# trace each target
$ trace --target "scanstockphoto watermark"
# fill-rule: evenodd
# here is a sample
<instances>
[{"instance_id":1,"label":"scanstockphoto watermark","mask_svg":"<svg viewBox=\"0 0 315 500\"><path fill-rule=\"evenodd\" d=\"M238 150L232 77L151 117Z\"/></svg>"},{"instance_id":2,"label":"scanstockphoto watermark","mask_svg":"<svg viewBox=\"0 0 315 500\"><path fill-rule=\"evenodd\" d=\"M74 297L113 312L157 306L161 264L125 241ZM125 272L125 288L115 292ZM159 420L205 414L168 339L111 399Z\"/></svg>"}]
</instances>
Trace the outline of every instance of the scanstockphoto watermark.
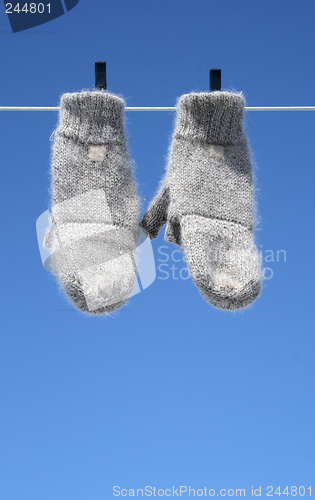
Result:
<instances>
[{"instance_id":1,"label":"scanstockphoto watermark","mask_svg":"<svg viewBox=\"0 0 315 500\"><path fill-rule=\"evenodd\" d=\"M142 232L137 248L137 282L130 296L134 295L148 288L156 279L165 280L169 279L178 280L190 280L190 275L185 256L181 249L171 244L165 244L160 246L154 251L150 240ZM47 210L39 216L36 222L36 228L39 250L43 266L48 271L53 272L52 257L52 250L44 245L45 237L51 225L51 212ZM266 281L274 278L276 266L283 265L287 260L287 252L283 249L277 250L267 249L265 251L261 244L258 249L263 271L263 276ZM218 263L221 257L213 252L212 255Z\"/></svg>"},{"instance_id":2,"label":"scanstockphoto watermark","mask_svg":"<svg viewBox=\"0 0 315 500\"><path fill-rule=\"evenodd\" d=\"M132 497L152 497L150 496L159 497L203 497L213 497L217 496L222 497L245 497L247 492L248 497L255 497L280 495L284 495L292 497L310 497L312 486L299 486L287 485L283 487L270 485L264 487L255 485L247 489L243 488L225 488L217 489L204 487L202 488L193 488L190 486L181 486L177 487L173 486L165 489L150 486L146 486L143 488L132 489L122 488L119 486L113 486L113 496Z\"/></svg>"},{"instance_id":3,"label":"scanstockphoto watermark","mask_svg":"<svg viewBox=\"0 0 315 500\"><path fill-rule=\"evenodd\" d=\"M245 489L226 489L224 488L217 490L205 487L201 488L193 488L189 486L181 486L177 487L173 486L165 489L151 486L146 486L143 488L132 489L122 488L119 486L113 486L113 495L115 496L144 497L142 496L149 497L153 496L156 497L180 497L185 496L196 497L204 497L202 496L210 497L219 496L223 497L227 496L231 497L233 496L242 497L247 495Z\"/></svg>"},{"instance_id":4,"label":"scanstockphoto watermark","mask_svg":"<svg viewBox=\"0 0 315 500\"><path fill-rule=\"evenodd\" d=\"M136 264L136 283L129 297L139 293L149 287L156 280L156 271L154 255L151 241L141 232L137 247L135 250L136 256L135 260ZM36 229L38 244L40 255L44 269L54 274L54 268L53 259L54 253L50 244L44 244L46 236L49 232L52 226L52 215L49 209L47 210L39 216L36 222ZM127 253L117 256L116 260L119 261L122 257L127 256ZM103 261L100 254L100 264L104 264L106 261L106 257ZM106 274L102 271L100 275L101 277ZM115 228L115 232L117 235L117 231ZM67 256L67 252L63 255ZM115 258L111 260L114 262ZM71 244L69 248L71 249Z\"/></svg>"},{"instance_id":5,"label":"scanstockphoto watermark","mask_svg":"<svg viewBox=\"0 0 315 500\"><path fill-rule=\"evenodd\" d=\"M157 279L164 280L170 279L177 280L189 280L190 275L185 256L180 249L169 245L162 245L157 250L157 254L156 258L157 264ZM265 280L269 280L273 278L275 273L274 269L276 265L286 263L287 259L287 251L283 249L278 250L264 249L261 244L258 250L259 256L263 272L263 277Z\"/></svg>"},{"instance_id":6,"label":"scanstockphoto watermark","mask_svg":"<svg viewBox=\"0 0 315 500\"><path fill-rule=\"evenodd\" d=\"M261 244L258 249L259 253L259 256L263 271L263 278L268 281L274 277L274 266L278 264L282 264L287 262L287 253L285 249L275 250L270 249L264 250Z\"/></svg>"}]
</instances>

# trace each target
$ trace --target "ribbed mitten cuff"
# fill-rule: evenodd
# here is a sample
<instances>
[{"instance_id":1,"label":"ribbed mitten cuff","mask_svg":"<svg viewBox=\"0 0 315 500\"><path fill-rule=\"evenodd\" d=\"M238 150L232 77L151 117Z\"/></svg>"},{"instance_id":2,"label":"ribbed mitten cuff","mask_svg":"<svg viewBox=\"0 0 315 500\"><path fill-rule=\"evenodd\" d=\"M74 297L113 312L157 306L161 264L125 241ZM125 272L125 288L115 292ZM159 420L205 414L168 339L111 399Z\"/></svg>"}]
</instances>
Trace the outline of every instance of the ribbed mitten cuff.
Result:
<instances>
[{"instance_id":1,"label":"ribbed mitten cuff","mask_svg":"<svg viewBox=\"0 0 315 500\"><path fill-rule=\"evenodd\" d=\"M124 127L124 112L125 104L123 99L106 92L92 91L94 92L68 93L64 94L61 99L60 110L60 122L56 133L73 139L92 144L102 144L110 142L123 143L126 141Z\"/></svg>"},{"instance_id":2,"label":"ribbed mitten cuff","mask_svg":"<svg viewBox=\"0 0 315 500\"><path fill-rule=\"evenodd\" d=\"M244 97L240 94L236 94L228 92L217 92L207 93L192 93L184 95L179 99L178 104L177 119L175 133L175 137L183 137L190 140L199 140L210 144L229 145L236 145L246 142L246 138L243 132L243 114L245 103Z\"/></svg>"}]
</instances>

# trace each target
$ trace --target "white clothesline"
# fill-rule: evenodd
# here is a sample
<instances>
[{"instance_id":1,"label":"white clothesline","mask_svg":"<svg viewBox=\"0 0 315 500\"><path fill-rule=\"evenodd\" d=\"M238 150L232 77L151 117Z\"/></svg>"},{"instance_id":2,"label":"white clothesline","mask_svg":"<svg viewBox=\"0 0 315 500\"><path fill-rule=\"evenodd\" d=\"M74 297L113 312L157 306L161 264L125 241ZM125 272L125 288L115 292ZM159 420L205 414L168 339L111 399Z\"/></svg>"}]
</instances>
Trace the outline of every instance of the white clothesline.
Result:
<instances>
[{"instance_id":1,"label":"white clothesline","mask_svg":"<svg viewBox=\"0 0 315 500\"><path fill-rule=\"evenodd\" d=\"M286 107L245 107L244 109L247 111L315 111L315 106L290 106ZM59 111L61 107L21 107L13 106L15 107L5 106L0 106L0 111ZM125 107L125 111L173 111L177 110L177 107Z\"/></svg>"}]
</instances>

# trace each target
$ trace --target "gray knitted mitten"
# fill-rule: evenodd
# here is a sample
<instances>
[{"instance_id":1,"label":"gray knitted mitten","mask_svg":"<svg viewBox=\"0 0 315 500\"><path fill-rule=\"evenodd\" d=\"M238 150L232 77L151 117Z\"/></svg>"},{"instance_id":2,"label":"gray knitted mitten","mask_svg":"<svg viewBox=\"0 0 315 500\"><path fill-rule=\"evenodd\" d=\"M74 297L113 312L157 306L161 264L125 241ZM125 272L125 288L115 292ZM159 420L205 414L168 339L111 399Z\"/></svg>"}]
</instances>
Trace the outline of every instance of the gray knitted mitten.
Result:
<instances>
[{"instance_id":1,"label":"gray knitted mitten","mask_svg":"<svg viewBox=\"0 0 315 500\"><path fill-rule=\"evenodd\" d=\"M51 225L45 237L44 245L51 249L53 270L71 302L81 311L93 314L109 313L126 303L133 291L136 281L135 251L140 235L140 218L137 194L130 163L124 126L124 100L106 92L94 91L68 94L64 94L61 99L59 125L55 133L52 170L52 191L53 199Z\"/></svg>"},{"instance_id":2,"label":"gray knitted mitten","mask_svg":"<svg viewBox=\"0 0 315 500\"><path fill-rule=\"evenodd\" d=\"M168 169L160 191L143 218L142 227L151 239L156 237L162 226L167 222L165 239L182 247L192 279L205 299L218 308L228 310L240 309L252 303L260 294L262 276L259 257L253 240L254 218L254 202L253 175L249 150L243 130L243 121L244 99L242 95L228 92L213 92L211 93L192 93L181 97L178 102L177 119L171 147Z\"/></svg>"}]
</instances>

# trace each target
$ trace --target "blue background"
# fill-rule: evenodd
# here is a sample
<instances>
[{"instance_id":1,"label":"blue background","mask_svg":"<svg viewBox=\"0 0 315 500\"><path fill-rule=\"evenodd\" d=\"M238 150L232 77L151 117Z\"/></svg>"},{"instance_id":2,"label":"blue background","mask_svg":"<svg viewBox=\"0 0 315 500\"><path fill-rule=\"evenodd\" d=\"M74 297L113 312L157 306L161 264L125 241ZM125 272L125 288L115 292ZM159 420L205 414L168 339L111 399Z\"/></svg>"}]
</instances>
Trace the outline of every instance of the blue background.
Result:
<instances>
[{"instance_id":1,"label":"blue background","mask_svg":"<svg viewBox=\"0 0 315 500\"><path fill-rule=\"evenodd\" d=\"M164 229L153 243L157 269L157 280L112 317L91 318L81 315L64 299L53 278L42 266L35 231L36 218L49 207L50 137L57 124L58 112L0 112L1 140L1 220L0 453L0 498L6 500L97 500L114 498L113 487L130 488L186 486L219 490L245 488L247 497L261 485L264 498L268 487L312 486L315 494L314 414L315 410L314 269L314 148L315 112L245 112L246 130L257 167L257 200L259 211L256 239L267 272L261 297L249 308L234 314L216 310L201 297L191 280L171 277L171 266L186 267L184 262L174 262L176 247L164 241ZM73 10L50 23L13 35L4 9L0 15L1 59L1 106L58 106L62 93L94 88L94 61L106 60L108 90L125 97L127 106L174 106L178 97L187 92L209 90L209 68L222 68L222 89L243 91L248 106L290 106L315 105L314 28L314 1L190 0L119 0L111 1L81 0ZM175 112L126 112L130 152L136 164L136 177L143 214L163 177ZM167 267L158 268L168 256ZM169 280L161 270L169 271Z\"/></svg>"}]
</instances>

